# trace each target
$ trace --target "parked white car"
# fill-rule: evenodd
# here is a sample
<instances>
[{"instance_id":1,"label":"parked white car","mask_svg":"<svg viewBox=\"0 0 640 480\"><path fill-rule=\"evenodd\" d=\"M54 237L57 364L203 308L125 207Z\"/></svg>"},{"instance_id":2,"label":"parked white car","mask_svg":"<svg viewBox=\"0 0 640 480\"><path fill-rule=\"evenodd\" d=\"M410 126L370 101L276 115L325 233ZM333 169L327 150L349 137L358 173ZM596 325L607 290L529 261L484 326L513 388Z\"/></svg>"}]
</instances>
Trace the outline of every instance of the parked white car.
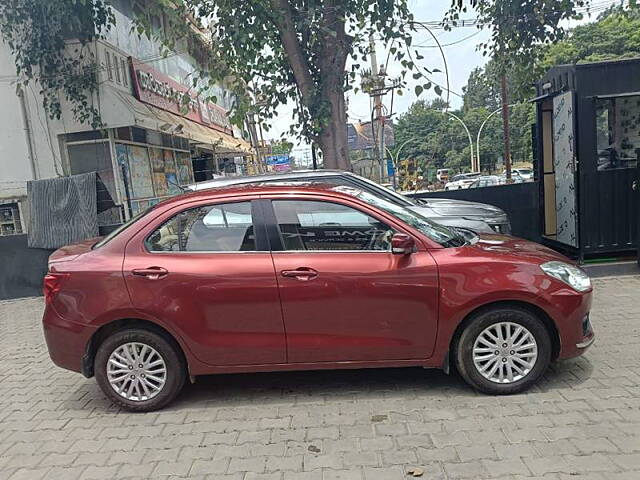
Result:
<instances>
[{"instance_id":1,"label":"parked white car","mask_svg":"<svg viewBox=\"0 0 640 480\"><path fill-rule=\"evenodd\" d=\"M532 169L526 168L512 168L512 177L514 177L519 176L522 180L524 182L533 181L534 179L534 174ZM506 175L506 170L503 171L503 176Z\"/></svg>"},{"instance_id":2,"label":"parked white car","mask_svg":"<svg viewBox=\"0 0 640 480\"><path fill-rule=\"evenodd\" d=\"M436 179L441 182L448 180L449 174L449 169L438 169L436 173Z\"/></svg>"},{"instance_id":3,"label":"parked white car","mask_svg":"<svg viewBox=\"0 0 640 480\"><path fill-rule=\"evenodd\" d=\"M469 188L469 186L477 180L481 175L481 173L477 172L475 173L466 173L455 175L451 180L451 181L445 184L445 190L457 190Z\"/></svg>"}]
</instances>

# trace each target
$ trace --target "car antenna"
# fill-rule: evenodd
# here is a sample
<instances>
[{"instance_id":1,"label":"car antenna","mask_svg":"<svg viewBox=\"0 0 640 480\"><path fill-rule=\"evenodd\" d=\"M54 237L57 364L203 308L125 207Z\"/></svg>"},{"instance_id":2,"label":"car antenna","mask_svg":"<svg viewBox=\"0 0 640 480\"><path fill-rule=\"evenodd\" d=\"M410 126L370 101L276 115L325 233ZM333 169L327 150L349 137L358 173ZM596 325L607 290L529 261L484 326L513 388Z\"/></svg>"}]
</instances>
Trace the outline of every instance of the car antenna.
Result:
<instances>
[{"instance_id":1,"label":"car antenna","mask_svg":"<svg viewBox=\"0 0 640 480\"><path fill-rule=\"evenodd\" d=\"M172 185L176 187L181 190L182 193L186 193L187 191L188 190L184 187L176 183L169 179L167 179L167 182Z\"/></svg>"}]
</instances>

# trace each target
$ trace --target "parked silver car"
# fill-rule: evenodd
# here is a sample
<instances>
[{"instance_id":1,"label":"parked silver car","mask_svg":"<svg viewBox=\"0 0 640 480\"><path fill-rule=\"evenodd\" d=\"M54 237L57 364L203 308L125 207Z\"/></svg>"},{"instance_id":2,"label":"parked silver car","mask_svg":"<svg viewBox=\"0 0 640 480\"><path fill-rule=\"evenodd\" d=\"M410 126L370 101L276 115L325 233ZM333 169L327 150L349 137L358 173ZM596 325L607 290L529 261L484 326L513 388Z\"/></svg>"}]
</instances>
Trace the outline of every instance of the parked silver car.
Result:
<instances>
[{"instance_id":1,"label":"parked silver car","mask_svg":"<svg viewBox=\"0 0 640 480\"><path fill-rule=\"evenodd\" d=\"M503 210L497 207L480 203L449 199L433 198L413 199L381 186L373 181L349 172L337 170L304 170L278 174L219 178L191 185L185 188L193 191L198 190L244 184L258 184L276 182L304 182L325 183L355 187L386 199L396 204L408 207L425 217L444 225L467 229L479 233L498 233L511 234L511 228L509 219Z\"/></svg>"}]
</instances>

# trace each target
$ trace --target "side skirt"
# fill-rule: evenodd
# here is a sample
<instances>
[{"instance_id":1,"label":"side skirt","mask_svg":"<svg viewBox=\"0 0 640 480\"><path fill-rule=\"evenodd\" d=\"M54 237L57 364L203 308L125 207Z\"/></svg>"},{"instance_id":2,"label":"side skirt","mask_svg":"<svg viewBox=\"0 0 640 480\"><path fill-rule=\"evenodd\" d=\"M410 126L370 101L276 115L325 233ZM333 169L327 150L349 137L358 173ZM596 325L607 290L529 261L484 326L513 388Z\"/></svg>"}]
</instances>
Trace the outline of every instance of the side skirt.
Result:
<instances>
[{"instance_id":1,"label":"side skirt","mask_svg":"<svg viewBox=\"0 0 640 480\"><path fill-rule=\"evenodd\" d=\"M386 360L382 361L353 361L331 362L307 363L294 363L272 364L250 365L213 366L190 370L190 374L194 376L199 375L204 375L234 373L266 372L287 371L324 370L347 369L382 368L407 367L442 368L442 365L434 365L428 360Z\"/></svg>"}]
</instances>

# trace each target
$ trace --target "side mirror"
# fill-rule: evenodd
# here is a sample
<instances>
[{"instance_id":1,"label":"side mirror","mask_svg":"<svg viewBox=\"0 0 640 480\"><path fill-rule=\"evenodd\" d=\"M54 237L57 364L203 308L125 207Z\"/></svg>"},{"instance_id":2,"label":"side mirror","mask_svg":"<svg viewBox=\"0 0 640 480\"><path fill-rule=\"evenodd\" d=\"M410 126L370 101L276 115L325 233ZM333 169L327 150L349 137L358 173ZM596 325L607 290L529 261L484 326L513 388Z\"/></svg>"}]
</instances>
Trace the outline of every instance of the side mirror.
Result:
<instances>
[{"instance_id":1,"label":"side mirror","mask_svg":"<svg viewBox=\"0 0 640 480\"><path fill-rule=\"evenodd\" d=\"M406 234L400 233L395 233L391 239L392 253L399 255L405 255L413 253L415 249L415 243L414 239L410 236Z\"/></svg>"}]
</instances>

